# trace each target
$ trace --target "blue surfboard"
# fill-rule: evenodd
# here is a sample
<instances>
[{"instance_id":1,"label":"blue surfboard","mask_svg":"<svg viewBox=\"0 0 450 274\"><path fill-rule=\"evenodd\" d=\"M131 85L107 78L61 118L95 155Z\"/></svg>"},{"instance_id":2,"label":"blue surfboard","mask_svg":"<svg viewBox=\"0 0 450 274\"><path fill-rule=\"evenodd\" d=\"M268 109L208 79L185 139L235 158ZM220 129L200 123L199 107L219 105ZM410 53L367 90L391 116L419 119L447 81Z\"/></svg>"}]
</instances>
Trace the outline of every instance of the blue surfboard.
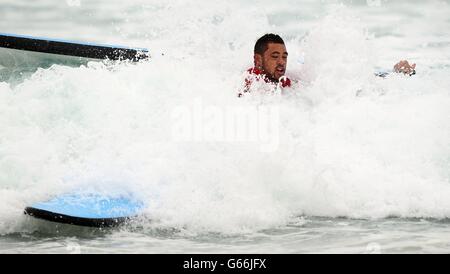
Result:
<instances>
[{"instance_id":1,"label":"blue surfboard","mask_svg":"<svg viewBox=\"0 0 450 274\"><path fill-rule=\"evenodd\" d=\"M103 195L92 193L79 193L75 192L61 195L44 202L37 203L25 208L25 214L32 216L39 219L55 222L74 225L94 227L111 227L119 225L129 220L138 216L144 208L144 203L129 196L116 196L110 197Z\"/></svg>"},{"instance_id":2,"label":"blue surfboard","mask_svg":"<svg viewBox=\"0 0 450 274\"><path fill-rule=\"evenodd\" d=\"M116 45L111 45L91 43L66 40L13 34L4 33L0 33L0 47L18 50L29 51L61 55L66 55L80 57L99 59L124 60L138 61L149 57L149 53L147 49L143 48L134 48Z\"/></svg>"}]
</instances>

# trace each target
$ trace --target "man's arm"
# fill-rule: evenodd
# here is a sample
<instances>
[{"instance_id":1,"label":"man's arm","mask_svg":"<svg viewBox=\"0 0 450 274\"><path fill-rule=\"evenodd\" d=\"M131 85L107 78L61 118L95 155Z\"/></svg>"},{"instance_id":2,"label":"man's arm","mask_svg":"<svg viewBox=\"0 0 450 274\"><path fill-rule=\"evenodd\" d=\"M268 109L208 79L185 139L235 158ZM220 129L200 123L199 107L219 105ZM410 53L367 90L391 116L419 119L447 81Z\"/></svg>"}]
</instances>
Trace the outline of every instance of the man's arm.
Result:
<instances>
[{"instance_id":1,"label":"man's arm","mask_svg":"<svg viewBox=\"0 0 450 274\"><path fill-rule=\"evenodd\" d=\"M383 77L383 78L390 74L392 72L401 73L405 73L403 74L411 76L417 73L415 71L416 64L408 64L410 63L406 60L403 60L394 65L394 66L392 71L380 71L375 73L375 75L379 77Z\"/></svg>"},{"instance_id":2,"label":"man's arm","mask_svg":"<svg viewBox=\"0 0 450 274\"><path fill-rule=\"evenodd\" d=\"M409 64L407 60L402 60L394 66L394 71L398 73L403 73L411 76L415 74L415 70L416 64Z\"/></svg>"}]
</instances>

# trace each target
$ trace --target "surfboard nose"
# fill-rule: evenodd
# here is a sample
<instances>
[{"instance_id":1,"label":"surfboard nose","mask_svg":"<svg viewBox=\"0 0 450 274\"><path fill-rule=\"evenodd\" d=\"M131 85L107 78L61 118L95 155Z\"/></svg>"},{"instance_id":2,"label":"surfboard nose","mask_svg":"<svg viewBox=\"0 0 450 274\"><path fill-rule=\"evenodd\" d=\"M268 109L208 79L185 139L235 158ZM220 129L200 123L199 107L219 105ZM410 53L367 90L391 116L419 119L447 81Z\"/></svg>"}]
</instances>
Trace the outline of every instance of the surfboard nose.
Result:
<instances>
[{"instance_id":1,"label":"surfboard nose","mask_svg":"<svg viewBox=\"0 0 450 274\"><path fill-rule=\"evenodd\" d=\"M149 58L149 51L144 48L134 48L116 45L99 44L58 39L46 38L12 34L0 33L0 47L19 50L39 52L52 54L65 55L97 59L122 60L138 61Z\"/></svg>"},{"instance_id":2,"label":"surfboard nose","mask_svg":"<svg viewBox=\"0 0 450 274\"><path fill-rule=\"evenodd\" d=\"M36 218L54 222L76 225L94 227L113 227L124 223L138 216L144 208L144 203L138 200L128 197L123 196L119 197L111 197L95 194L70 193L61 195L47 201L34 204L24 209L25 214Z\"/></svg>"}]
</instances>

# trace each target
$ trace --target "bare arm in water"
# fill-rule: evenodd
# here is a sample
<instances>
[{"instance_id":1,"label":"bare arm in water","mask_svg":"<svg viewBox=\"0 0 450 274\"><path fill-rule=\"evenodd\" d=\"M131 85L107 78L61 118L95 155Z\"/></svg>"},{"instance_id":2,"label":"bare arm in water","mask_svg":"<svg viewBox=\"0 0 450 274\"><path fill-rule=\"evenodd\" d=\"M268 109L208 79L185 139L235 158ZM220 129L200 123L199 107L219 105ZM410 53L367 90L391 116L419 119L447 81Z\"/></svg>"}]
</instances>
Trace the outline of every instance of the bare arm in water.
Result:
<instances>
[{"instance_id":1,"label":"bare arm in water","mask_svg":"<svg viewBox=\"0 0 450 274\"><path fill-rule=\"evenodd\" d=\"M409 64L407 60L402 60L394 66L394 71L398 73L403 73L409 75L413 75L415 74L415 70L416 64Z\"/></svg>"},{"instance_id":2,"label":"bare arm in water","mask_svg":"<svg viewBox=\"0 0 450 274\"><path fill-rule=\"evenodd\" d=\"M406 75L412 76L412 75L416 74L415 70L416 66L416 64L408 64L410 63L406 60L403 60L394 65L393 70L382 70L378 72L375 73L375 75L381 77L385 77L393 72L398 73L403 73Z\"/></svg>"}]
</instances>

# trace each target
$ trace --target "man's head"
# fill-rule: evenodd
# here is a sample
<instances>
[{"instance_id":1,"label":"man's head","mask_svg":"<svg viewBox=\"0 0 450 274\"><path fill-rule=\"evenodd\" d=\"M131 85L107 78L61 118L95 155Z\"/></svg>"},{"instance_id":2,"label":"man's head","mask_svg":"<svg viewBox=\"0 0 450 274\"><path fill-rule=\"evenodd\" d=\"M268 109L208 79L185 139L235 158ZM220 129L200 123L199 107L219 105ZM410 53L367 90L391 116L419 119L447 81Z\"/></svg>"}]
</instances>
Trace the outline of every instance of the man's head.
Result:
<instances>
[{"instance_id":1,"label":"man's head","mask_svg":"<svg viewBox=\"0 0 450 274\"><path fill-rule=\"evenodd\" d=\"M279 35L273 34L266 34L258 39L255 45L254 50L254 63L255 67L261 70L268 76L270 80L277 82L280 77L284 76L286 70L288 54L283 40Z\"/></svg>"}]
</instances>

